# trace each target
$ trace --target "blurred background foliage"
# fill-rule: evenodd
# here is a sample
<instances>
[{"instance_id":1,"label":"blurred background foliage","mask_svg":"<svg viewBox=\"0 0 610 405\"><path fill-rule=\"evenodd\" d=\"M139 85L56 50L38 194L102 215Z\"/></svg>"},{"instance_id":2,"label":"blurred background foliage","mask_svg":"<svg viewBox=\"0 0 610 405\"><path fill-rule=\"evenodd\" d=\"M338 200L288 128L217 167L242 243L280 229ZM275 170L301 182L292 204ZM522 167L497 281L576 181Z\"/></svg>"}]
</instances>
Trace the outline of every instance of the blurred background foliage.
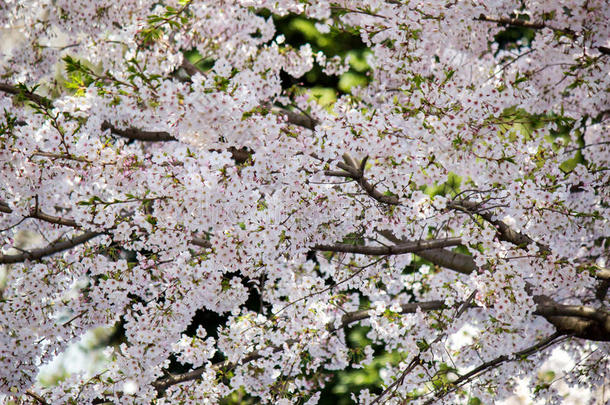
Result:
<instances>
[{"instance_id":1,"label":"blurred background foliage","mask_svg":"<svg viewBox=\"0 0 610 405\"><path fill-rule=\"evenodd\" d=\"M354 30L343 29L339 30L330 25L330 32L326 33L319 32L315 25L317 21L300 16L289 16L283 17L271 16L268 12L262 11L258 13L266 18L272 17L277 28L276 37L283 35L285 39L282 44L289 45L296 49L305 44L309 44L314 55L321 51L329 59L337 55L344 60L349 56L349 70L338 76L325 74L321 66L315 61L313 68L302 77L294 78L281 71L282 88L292 90L297 94L305 93L316 99L323 105L331 105L339 95L349 93L353 86L365 86L370 80L370 67L365 59L371 53ZM205 72L213 67L214 61L210 59L205 59L196 51L184 52L189 61Z\"/></svg>"},{"instance_id":2,"label":"blurred background foliage","mask_svg":"<svg viewBox=\"0 0 610 405\"><path fill-rule=\"evenodd\" d=\"M274 18L278 32L284 35L287 43L297 48L307 43L311 45L314 55L321 51L329 59L335 56L340 56L343 60L349 56L349 63L350 67L348 71L339 76L329 76L325 74L319 64L315 63L313 68L301 78L296 79L286 76L282 77L284 87L296 85L308 89L311 95L319 98L319 102L324 105L329 104L336 100L337 95L348 93L353 86L364 86L369 82L370 74L370 67L366 60L367 54L371 53L362 41L357 33L352 31L340 31L331 27L330 33L321 33L316 29L314 21L301 17Z\"/></svg>"}]
</instances>

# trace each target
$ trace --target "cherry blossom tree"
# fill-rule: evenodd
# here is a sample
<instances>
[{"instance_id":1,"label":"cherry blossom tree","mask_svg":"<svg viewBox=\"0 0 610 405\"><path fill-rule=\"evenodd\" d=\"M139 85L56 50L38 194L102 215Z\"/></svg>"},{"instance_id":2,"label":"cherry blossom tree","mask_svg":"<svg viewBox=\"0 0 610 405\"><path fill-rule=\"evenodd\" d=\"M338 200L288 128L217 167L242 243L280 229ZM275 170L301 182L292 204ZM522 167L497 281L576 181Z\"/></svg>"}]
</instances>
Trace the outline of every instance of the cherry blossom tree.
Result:
<instances>
[{"instance_id":1,"label":"cherry blossom tree","mask_svg":"<svg viewBox=\"0 0 610 405\"><path fill-rule=\"evenodd\" d=\"M0 260L5 272L0 298L0 392L12 400L42 404L71 403L214 404L238 390L264 403L316 403L331 372L367 366L380 346L397 356L382 369L383 386L376 392L362 390L351 398L363 404L490 402L510 396L519 380L526 380L533 394L561 402L552 382L541 380L539 369L555 347L565 350L576 364L564 378L571 384L594 390L608 383L610 327L609 286L610 189L610 8L605 0L520 1L294 0L10 0L0 3L0 22L17 37L0 62ZM345 57L315 53L311 45L293 46L277 31L272 18L298 14L313 21L320 32L354 32L370 50L368 81L324 107L302 89L284 86L281 75L297 79L318 65L329 75L340 75L350 66ZM124 341L107 349L111 362L94 377L76 373L48 388L36 383L37 371L91 329L121 323ZM346 342L346 330L357 325L366 327L369 345L354 348ZM223 319L212 334L205 323L192 326L198 310ZM40 237L34 247L17 243L25 231ZM528 32L531 39L502 40L506 32ZM205 63L187 59L184 52L195 52Z\"/></svg>"}]
</instances>

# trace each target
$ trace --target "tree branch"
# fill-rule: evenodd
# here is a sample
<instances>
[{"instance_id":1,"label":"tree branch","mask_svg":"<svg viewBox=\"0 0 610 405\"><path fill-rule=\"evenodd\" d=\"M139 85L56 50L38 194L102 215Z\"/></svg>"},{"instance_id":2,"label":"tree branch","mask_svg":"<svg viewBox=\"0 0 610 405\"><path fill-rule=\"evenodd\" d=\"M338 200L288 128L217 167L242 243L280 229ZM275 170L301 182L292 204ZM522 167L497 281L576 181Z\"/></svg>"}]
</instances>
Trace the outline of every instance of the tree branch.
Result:
<instances>
[{"instance_id":1,"label":"tree branch","mask_svg":"<svg viewBox=\"0 0 610 405\"><path fill-rule=\"evenodd\" d=\"M596 278L604 280L610 281L610 269L602 268L600 268L596 273Z\"/></svg>"},{"instance_id":2,"label":"tree branch","mask_svg":"<svg viewBox=\"0 0 610 405\"><path fill-rule=\"evenodd\" d=\"M525 349L515 353L511 356L507 355L503 355L484 363L467 373L461 376L456 380L450 383L450 387L442 387L446 389L436 393L433 398L426 401L425 405L431 404L435 401L444 397L448 394L453 392L463 385L467 383L472 379L485 372L490 368L494 368L505 362L510 361L521 360L526 357L537 352L544 350L549 347L558 342L560 337L564 336L561 332L556 332L537 343ZM564 339L568 337L566 335Z\"/></svg>"},{"instance_id":3,"label":"tree branch","mask_svg":"<svg viewBox=\"0 0 610 405\"><path fill-rule=\"evenodd\" d=\"M8 205L8 204L1 200L0 201L0 212L7 213L12 213L12 211Z\"/></svg>"},{"instance_id":4,"label":"tree branch","mask_svg":"<svg viewBox=\"0 0 610 405\"><path fill-rule=\"evenodd\" d=\"M37 207L35 207L30 210L30 214L24 218L30 218L39 219L46 222L54 224L72 227L76 228L80 228L82 227L73 220L73 219L56 216L51 215L43 212ZM14 212L5 201L0 200L0 212L10 214Z\"/></svg>"},{"instance_id":5,"label":"tree branch","mask_svg":"<svg viewBox=\"0 0 610 405\"><path fill-rule=\"evenodd\" d=\"M571 316L594 320L603 323L610 323L610 318L608 313L601 308L599 310L592 307L579 305L565 305L559 304L549 299L543 303L539 303L535 312L533 313L547 317L556 316ZM608 336L609 340L610 336Z\"/></svg>"},{"instance_id":6,"label":"tree branch","mask_svg":"<svg viewBox=\"0 0 610 405\"><path fill-rule=\"evenodd\" d=\"M161 131L144 131L136 128L120 129L115 126L107 121L104 121L101 126L102 131L109 130L112 134L133 140L136 140L150 142L160 142L174 141L178 140L167 132Z\"/></svg>"},{"instance_id":7,"label":"tree branch","mask_svg":"<svg viewBox=\"0 0 610 405\"><path fill-rule=\"evenodd\" d=\"M443 300L432 301L417 303L409 303L401 305L401 314L415 313L418 309L424 312L429 312L429 311L445 309L449 308ZM337 328L333 328L333 330L340 329L350 325L351 324L371 317L373 310L362 310L345 314L342 318L341 325Z\"/></svg>"},{"instance_id":8,"label":"tree branch","mask_svg":"<svg viewBox=\"0 0 610 405\"><path fill-rule=\"evenodd\" d=\"M308 129L313 131L319 122L305 114L296 112L285 108L274 106L270 107L271 112L284 117L288 123Z\"/></svg>"},{"instance_id":9,"label":"tree branch","mask_svg":"<svg viewBox=\"0 0 610 405\"><path fill-rule=\"evenodd\" d=\"M36 393L30 390L28 390L24 393L28 396L29 396L38 402L39 404L44 405L49 405L47 401L42 397Z\"/></svg>"},{"instance_id":10,"label":"tree branch","mask_svg":"<svg viewBox=\"0 0 610 405\"><path fill-rule=\"evenodd\" d=\"M400 203L398 197L391 195L387 195L380 192L373 185L368 182L364 176L364 170L369 157L367 156L358 164L350 155L346 153L342 156L344 161L337 164L338 167L344 171L325 171L326 176L342 177L355 180L369 196L381 203L392 205L399 205Z\"/></svg>"},{"instance_id":11,"label":"tree branch","mask_svg":"<svg viewBox=\"0 0 610 405\"><path fill-rule=\"evenodd\" d=\"M431 262L441 267L445 268L464 274L469 274L476 270L477 267L472 256L443 249L434 249L417 252L415 253L422 258Z\"/></svg>"},{"instance_id":12,"label":"tree branch","mask_svg":"<svg viewBox=\"0 0 610 405\"><path fill-rule=\"evenodd\" d=\"M311 248L314 250L332 252L352 253L377 256L384 255L397 255L416 252L420 252L424 250L441 248L451 246L457 246L461 244L461 238L446 238L448 239L428 240L423 240L415 242L404 242L401 244L389 246L371 246L344 244L326 245L316 245Z\"/></svg>"},{"instance_id":13,"label":"tree branch","mask_svg":"<svg viewBox=\"0 0 610 405\"><path fill-rule=\"evenodd\" d=\"M434 248L436 249L423 250L415 253L419 256L441 267L449 269L467 275L471 273L477 269L476 264L471 256L465 254L454 252L440 248ZM404 241L398 238L389 230L376 231L390 241L398 245L399 244L404 243Z\"/></svg>"},{"instance_id":14,"label":"tree branch","mask_svg":"<svg viewBox=\"0 0 610 405\"><path fill-rule=\"evenodd\" d=\"M10 94L23 97L26 99L46 108L53 108L52 100L34 93L6 83L0 83L0 91Z\"/></svg>"},{"instance_id":15,"label":"tree branch","mask_svg":"<svg viewBox=\"0 0 610 405\"><path fill-rule=\"evenodd\" d=\"M212 247L211 243L207 240L202 238L197 237L193 237L190 242L191 244L205 248L210 248Z\"/></svg>"},{"instance_id":16,"label":"tree branch","mask_svg":"<svg viewBox=\"0 0 610 405\"><path fill-rule=\"evenodd\" d=\"M610 280L606 279L601 279L598 284L595 291L595 297L599 300L603 302L605 299L610 288Z\"/></svg>"},{"instance_id":17,"label":"tree branch","mask_svg":"<svg viewBox=\"0 0 610 405\"><path fill-rule=\"evenodd\" d=\"M27 260L38 260L44 257L72 248L88 241L102 234L98 232L86 232L67 240L53 242L43 248L36 249L29 251L25 251L19 254L7 255L0 253L0 264L7 264L23 262Z\"/></svg>"},{"instance_id":18,"label":"tree branch","mask_svg":"<svg viewBox=\"0 0 610 405\"><path fill-rule=\"evenodd\" d=\"M603 341L610 341L610 313L604 308L600 308L596 309L588 306L558 304L549 297L544 295L538 295L533 297L537 307L533 314L541 315L561 332L588 340Z\"/></svg>"}]
</instances>

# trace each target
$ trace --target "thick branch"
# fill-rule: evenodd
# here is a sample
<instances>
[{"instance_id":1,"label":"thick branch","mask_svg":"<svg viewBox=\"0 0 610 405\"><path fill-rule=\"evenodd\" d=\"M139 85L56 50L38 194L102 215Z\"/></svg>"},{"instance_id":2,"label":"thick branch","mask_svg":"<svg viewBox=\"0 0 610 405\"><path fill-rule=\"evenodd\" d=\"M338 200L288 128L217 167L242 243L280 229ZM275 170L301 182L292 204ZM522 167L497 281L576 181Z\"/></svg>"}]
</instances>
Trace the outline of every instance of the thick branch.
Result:
<instances>
[{"instance_id":1,"label":"thick branch","mask_svg":"<svg viewBox=\"0 0 610 405\"><path fill-rule=\"evenodd\" d=\"M605 279L601 279L598 284L595 291L595 296L598 300L603 301L605 300L609 289L610 289L610 280Z\"/></svg>"},{"instance_id":2,"label":"thick branch","mask_svg":"<svg viewBox=\"0 0 610 405\"><path fill-rule=\"evenodd\" d=\"M454 252L440 248L434 248L436 249L422 250L424 251L414 252L419 256L441 267L449 269L464 274L469 274L476 270L477 266L472 257L468 255ZM398 238L389 230L382 230L377 232L390 241L398 245L405 242Z\"/></svg>"},{"instance_id":3,"label":"thick branch","mask_svg":"<svg viewBox=\"0 0 610 405\"><path fill-rule=\"evenodd\" d=\"M212 247L211 243L208 240L201 238L196 237L191 239L191 243L194 245L199 246L205 248L210 248Z\"/></svg>"},{"instance_id":4,"label":"thick branch","mask_svg":"<svg viewBox=\"0 0 610 405\"><path fill-rule=\"evenodd\" d=\"M596 271L596 278L604 280L610 281L610 269L602 268Z\"/></svg>"},{"instance_id":5,"label":"thick branch","mask_svg":"<svg viewBox=\"0 0 610 405\"><path fill-rule=\"evenodd\" d=\"M572 305L564 305L556 303L549 297L542 295L534 296L534 300L537 306L535 314L544 316L546 320L555 326L558 331L588 340L603 341L610 341L610 313L604 308L593 308L588 306Z\"/></svg>"},{"instance_id":6,"label":"thick branch","mask_svg":"<svg viewBox=\"0 0 610 405\"><path fill-rule=\"evenodd\" d=\"M73 220L73 219L55 216L45 213L38 208L36 207L31 209L30 214L25 218L30 218L39 219L46 222L54 224L72 227L76 228L80 228L82 227ZM9 214L13 213L13 211L8 204L1 200L0 201L0 212Z\"/></svg>"},{"instance_id":7,"label":"thick branch","mask_svg":"<svg viewBox=\"0 0 610 405\"><path fill-rule=\"evenodd\" d=\"M113 125L107 121L103 121L101 128L103 131L108 130L115 135L134 140L152 142L159 142L176 141L176 139L167 132L159 131L144 131L136 128L120 129Z\"/></svg>"},{"instance_id":8,"label":"thick branch","mask_svg":"<svg viewBox=\"0 0 610 405\"><path fill-rule=\"evenodd\" d=\"M36 209L31 213L29 217L39 219L49 223L66 226L77 228L81 227L72 219L55 216L50 215Z\"/></svg>"},{"instance_id":9,"label":"thick branch","mask_svg":"<svg viewBox=\"0 0 610 405\"><path fill-rule=\"evenodd\" d=\"M8 205L4 202L0 200L0 212L7 213L12 213L12 211Z\"/></svg>"},{"instance_id":10,"label":"thick branch","mask_svg":"<svg viewBox=\"0 0 610 405\"><path fill-rule=\"evenodd\" d=\"M563 305L556 303L549 299L545 299L543 303L538 304L535 313L546 317L551 316L573 316L604 322L610 322L609 314L601 309L596 309L588 306L576 305Z\"/></svg>"},{"instance_id":11,"label":"thick branch","mask_svg":"<svg viewBox=\"0 0 610 405\"><path fill-rule=\"evenodd\" d=\"M422 250L434 249L451 246L458 246L461 242L461 238L446 238L448 239L430 240L424 240L416 242L408 242L396 245L386 246L371 246L344 244L326 245L314 245L313 250L333 252L351 253L369 255L396 255L424 251Z\"/></svg>"},{"instance_id":12,"label":"thick branch","mask_svg":"<svg viewBox=\"0 0 610 405\"><path fill-rule=\"evenodd\" d=\"M350 155L346 153L343 157L344 162L340 162L337 166L343 171L325 171L326 176L342 177L355 180L370 197L381 203L392 205L399 205L399 200L396 196L383 194L376 189L374 185L370 184L364 176L364 170L369 157L367 156L358 164Z\"/></svg>"},{"instance_id":13,"label":"thick branch","mask_svg":"<svg viewBox=\"0 0 610 405\"><path fill-rule=\"evenodd\" d=\"M44 405L49 405L47 401L41 396L34 392L34 391L29 390L24 393L28 396L29 396L38 402L39 404Z\"/></svg>"},{"instance_id":14,"label":"thick branch","mask_svg":"<svg viewBox=\"0 0 610 405\"><path fill-rule=\"evenodd\" d=\"M298 113L284 108L272 106L271 111L278 115L284 116L287 122L297 126L312 130L318 125L318 121L302 113Z\"/></svg>"},{"instance_id":15,"label":"thick branch","mask_svg":"<svg viewBox=\"0 0 610 405\"><path fill-rule=\"evenodd\" d=\"M23 262L27 260L38 260L44 257L72 248L88 241L100 235L98 232L87 232L67 240L57 241L52 243L43 248L36 249L29 251L25 251L19 254L7 255L0 253L0 264L7 264Z\"/></svg>"},{"instance_id":16,"label":"thick branch","mask_svg":"<svg viewBox=\"0 0 610 405\"><path fill-rule=\"evenodd\" d=\"M469 274L476 270L477 267L472 256L443 249L433 249L431 250L427 250L416 252L418 256L435 264L441 267L450 269L463 274Z\"/></svg>"},{"instance_id":17,"label":"thick branch","mask_svg":"<svg viewBox=\"0 0 610 405\"><path fill-rule=\"evenodd\" d=\"M52 100L29 91L25 91L19 87L15 86L5 83L0 83L0 91L10 94L20 96L41 106L48 108L52 108Z\"/></svg>"}]
</instances>

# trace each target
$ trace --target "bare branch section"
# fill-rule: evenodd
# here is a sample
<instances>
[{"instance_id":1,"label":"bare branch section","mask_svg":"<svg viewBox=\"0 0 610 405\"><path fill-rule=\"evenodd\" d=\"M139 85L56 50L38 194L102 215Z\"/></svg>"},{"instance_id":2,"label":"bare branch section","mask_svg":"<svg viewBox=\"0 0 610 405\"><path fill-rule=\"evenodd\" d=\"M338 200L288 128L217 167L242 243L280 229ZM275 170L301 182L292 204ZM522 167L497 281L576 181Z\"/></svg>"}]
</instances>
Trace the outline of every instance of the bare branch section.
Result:
<instances>
[{"instance_id":1,"label":"bare branch section","mask_svg":"<svg viewBox=\"0 0 610 405\"><path fill-rule=\"evenodd\" d=\"M477 268L476 264L471 256L465 254L454 252L444 249L432 249L415 253L422 258L431 262L441 267L449 269L464 274L469 274L476 270Z\"/></svg>"},{"instance_id":2,"label":"bare branch section","mask_svg":"<svg viewBox=\"0 0 610 405\"><path fill-rule=\"evenodd\" d=\"M102 234L98 232L86 232L67 240L57 241L46 246L46 247L11 255L0 254L0 264L9 264L23 262L27 260L38 260L47 256L66 250L70 249L86 242Z\"/></svg>"},{"instance_id":3,"label":"bare branch section","mask_svg":"<svg viewBox=\"0 0 610 405\"><path fill-rule=\"evenodd\" d=\"M79 225L72 219L51 215L41 211L38 207L34 207L26 218L33 218L42 220L42 221L58 225L69 226L69 227L80 228L81 226ZM0 200L0 212L10 214L13 212L10 208L8 204Z\"/></svg>"},{"instance_id":4,"label":"bare branch section","mask_svg":"<svg viewBox=\"0 0 610 405\"><path fill-rule=\"evenodd\" d=\"M589 340L600 341L610 341L610 313L607 308L602 307L598 308L594 308L589 306L573 305L566 305L558 304L549 297L543 295L533 296L537 307L534 313L538 315L542 315L546 320L555 326L558 331L567 334Z\"/></svg>"},{"instance_id":5,"label":"bare branch section","mask_svg":"<svg viewBox=\"0 0 610 405\"><path fill-rule=\"evenodd\" d=\"M27 100L31 101L41 106L48 108L52 108L53 105L51 100L47 98L34 93L6 83L0 83L0 91L17 96L22 97Z\"/></svg>"},{"instance_id":6,"label":"bare branch section","mask_svg":"<svg viewBox=\"0 0 610 405\"><path fill-rule=\"evenodd\" d=\"M610 281L610 269L607 269L603 268L601 269L600 269L596 272L596 276L597 278L605 280Z\"/></svg>"},{"instance_id":7,"label":"bare branch section","mask_svg":"<svg viewBox=\"0 0 610 405\"><path fill-rule=\"evenodd\" d=\"M358 163L347 153L343 155L343 162L341 162L337 165L342 171L327 171L324 173L328 176L341 177L351 179L356 181L369 196L381 203L392 205L399 205L399 199L395 196L382 193L376 189L374 185L370 184L364 176L364 171L368 160L368 156L363 159L360 163Z\"/></svg>"},{"instance_id":8,"label":"bare branch section","mask_svg":"<svg viewBox=\"0 0 610 405\"><path fill-rule=\"evenodd\" d=\"M430 249L435 249L452 246L457 246L461 244L461 238L446 238L448 239L429 240L425 240L414 242L410 242L389 246L371 246L344 244L326 245L315 245L312 250L335 252L351 253L369 255L396 255L417 252Z\"/></svg>"},{"instance_id":9,"label":"bare branch section","mask_svg":"<svg viewBox=\"0 0 610 405\"><path fill-rule=\"evenodd\" d=\"M12 211L8 205L4 202L0 200L0 212L7 213L12 213Z\"/></svg>"},{"instance_id":10,"label":"bare branch section","mask_svg":"<svg viewBox=\"0 0 610 405\"><path fill-rule=\"evenodd\" d=\"M32 390L28 390L25 394L28 396L29 396L34 399L38 403L42 405L49 405L47 401L44 398L33 391Z\"/></svg>"},{"instance_id":11,"label":"bare branch section","mask_svg":"<svg viewBox=\"0 0 610 405\"><path fill-rule=\"evenodd\" d=\"M136 128L120 129L107 121L102 123L101 129L104 131L109 129L112 134L133 140L143 141L150 142L159 142L176 141L177 139L166 132L160 131L144 131Z\"/></svg>"},{"instance_id":12,"label":"bare branch section","mask_svg":"<svg viewBox=\"0 0 610 405\"><path fill-rule=\"evenodd\" d=\"M415 252L417 255L441 267L449 269L467 275L471 273L477 269L476 264L471 256L465 254L453 252L442 248L435 248L432 249ZM390 241L398 245L405 242L398 238L389 230L382 230L377 232Z\"/></svg>"},{"instance_id":13,"label":"bare branch section","mask_svg":"<svg viewBox=\"0 0 610 405\"><path fill-rule=\"evenodd\" d=\"M300 113L280 107L272 106L271 111L276 114L285 117L286 121L291 124L305 128L313 131L319 122L306 114Z\"/></svg>"},{"instance_id":14,"label":"bare branch section","mask_svg":"<svg viewBox=\"0 0 610 405\"><path fill-rule=\"evenodd\" d=\"M191 244L201 247L206 248L210 248L212 247L211 243L207 240L202 238L196 237L191 239Z\"/></svg>"}]
</instances>

